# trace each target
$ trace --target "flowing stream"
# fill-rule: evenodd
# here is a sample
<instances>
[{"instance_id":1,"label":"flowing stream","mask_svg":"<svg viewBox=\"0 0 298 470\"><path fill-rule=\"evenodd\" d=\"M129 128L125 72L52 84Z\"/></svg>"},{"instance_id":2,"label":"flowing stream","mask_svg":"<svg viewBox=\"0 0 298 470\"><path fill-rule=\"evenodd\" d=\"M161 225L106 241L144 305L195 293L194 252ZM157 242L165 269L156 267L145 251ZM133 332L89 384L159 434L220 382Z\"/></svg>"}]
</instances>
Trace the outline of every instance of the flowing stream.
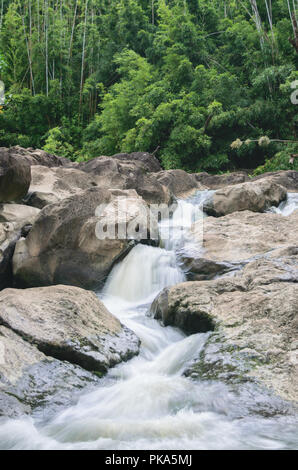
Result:
<instances>
[{"instance_id":1,"label":"flowing stream","mask_svg":"<svg viewBox=\"0 0 298 470\"><path fill-rule=\"evenodd\" d=\"M142 342L140 355L128 362L113 368L95 389L82 395L76 404L48 418L37 416L15 420L8 420L0 425L0 448L11 449L103 449L107 450L132 449L298 449L297 418L294 413L280 413L284 408L279 399L251 385L229 386L223 383L195 380L182 376L187 364L197 357L209 334L198 334L187 337L179 330L171 327L166 328L147 315L150 304L161 289L186 280L175 255L181 248L189 251L196 249L188 231L193 221L202 216L199 205L207 193L198 193L187 201L181 201L171 223L172 238L166 239L165 233L170 221L161 221L160 228L163 249L142 245L137 245L121 263L114 267L103 291L99 295L109 310L138 335ZM278 210L285 215L292 211L294 205L298 209L298 194L292 196ZM182 205L186 219L180 217ZM180 237L174 236L179 231Z\"/></svg>"}]
</instances>

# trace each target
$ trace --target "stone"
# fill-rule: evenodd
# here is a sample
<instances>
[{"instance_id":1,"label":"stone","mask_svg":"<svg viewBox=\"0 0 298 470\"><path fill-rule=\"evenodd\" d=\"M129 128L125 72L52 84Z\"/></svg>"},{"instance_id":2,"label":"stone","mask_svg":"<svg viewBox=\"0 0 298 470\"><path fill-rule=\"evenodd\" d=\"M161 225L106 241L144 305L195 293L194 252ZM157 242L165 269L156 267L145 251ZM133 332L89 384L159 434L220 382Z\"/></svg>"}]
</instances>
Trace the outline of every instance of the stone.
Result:
<instances>
[{"instance_id":1,"label":"stone","mask_svg":"<svg viewBox=\"0 0 298 470\"><path fill-rule=\"evenodd\" d=\"M98 186L91 176L75 168L51 167L37 165L31 167L32 180L26 200L27 205L41 209L47 205L50 204L56 203L73 195L93 187Z\"/></svg>"},{"instance_id":2,"label":"stone","mask_svg":"<svg viewBox=\"0 0 298 470\"><path fill-rule=\"evenodd\" d=\"M45 355L10 329L0 325L0 417L16 418L39 410L44 413L45 406L53 413L59 408L72 404L74 400L82 389L98 384L98 377L76 365L54 359Z\"/></svg>"},{"instance_id":3,"label":"stone","mask_svg":"<svg viewBox=\"0 0 298 470\"><path fill-rule=\"evenodd\" d=\"M252 181L257 181L265 179L270 179L277 184L278 184L284 187L290 192L298 192L298 171L290 170L285 170L283 171L271 172L260 175L253 178L252 177Z\"/></svg>"},{"instance_id":4,"label":"stone","mask_svg":"<svg viewBox=\"0 0 298 470\"><path fill-rule=\"evenodd\" d=\"M250 181L249 175L245 172L237 172L218 175L213 175L203 172L201 173L197 173L193 175L197 182L207 188L212 190L216 190L224 187L238 184Z\"/></svg>"},{"instance_id":5,"label":"stone","mask_svg":"<svg viewBox=\"0 0 298 470\"><path fill-rule=\"evenodd\" d=\"M106 308L93 292L70 286L59 286L19 290L17 289L5 289L0 294L0 324L11 330L47 356L78 365L89 371L104 373L111 367L138 354L140 342L133 332L121 324ZM8 374L13 375L17 373L15 366ZM28 361L35 360L29 353Z\"/></svg>"},{"instance_id":6,"label":"stone","mask_svg":"<svg viewBox=\"0 0 298 470\"><path fill-rule=\"evenodd\" d=\"M259 181L244 183L225 187L214 192L204 204L204 210L208 215L217 216L217 217L240 211L249 210L255 212L263 212L273 206L277 206L287 197L287 193L286 189L269 179L263 179Z\"/></svg>"},{"instance_id":7,"label":"stone","mask_svg":"<svg viewBox=\"0 0 298 470\"><path fill-rule=\"evenodd\" d=\"M8 149L4 148L0 148L0 155L2 151L9 151L10 154L14 156L20 161L26 162L31 166L40 165L51 168L63 166L64 167L71 167L77 165L69 160L69 159L50 154L43 150L30 148L23 148L19 146L15 146Z\"/></svg>"},{"instance_id":8,"label":"stone","mask_svg":"<svg viewBox=\"0 0 298 470\"><path fill-rule=\"evenodd\" d=\"M224 277L216 280L184 283L165 289L154 302L150 314L168 325L178 326L188 333L211 331L209 337L194 363L186 368L185 374L191 377L210 380L220 379L232 384L252 381L266 387L284 399L297 401L298 393L298 266L298 246L290 246L271 253L267 257L251 262L235 277Z\"/></svg>"},{"instance_id":9,"label":"stone","mask_svg":"<svg viewBox=\"0 0 298 470\"><path fill-rule=\"evenodd\" d=\"M283 217L282 215L270 213L255 213L248 211L236 212L220 218L209 217L204 219L203 244L201 248L201 221L194 223L192 230L192 235L198 243L198 253L192 258L188 256L186 266L190 266L190 272L193 264L196 267L195 274L206 279L213 273L217 275L230 271L234 271L243 267L249 261L262 256L267 253L280 249L286 248L297 243L298 211L294 211L289 217Z\"/></svg>"},{"instance_id":10,"label":"stone","mask_svg":"<svg viewBox=\"0 0 298 470\"><path fill-rule=\"evenodd\" d=\"M74 195L55 204L49 205L43 208L26 239L20 239L16 247L13 259L13 271L17 285L24 287L35 287L56 284L66 284L89 288L99 288L105 280L115 262L121 259L137 242L150 239L151 235L148 222L150 214L148 206L135 191L108 190L97 188L93 188ZM107 226L115 227L115 232L111 234L103 234L101 239L96 232L99 223L103 230ZM96 210L103 205L104 211L96 216ZM120 225L124 232L120 238L117 234ZM128 235L129 228L136 229Z\"/></svg>"},{"instance_id":11,"label":"stone","mask_svg":"<svg viewBox=\"0 0 298 470\"><path fill-rule=\"evenodd\" d=\"M80 170L92 175L98 186L102 188L113 189L135 189L140 196L149 204L170 204L172 201L172 195L168 188L164 186L158 181L156 175L159 173L152 173L148 172L149 164L136 159L129 160L122 157L127 154L119 154L122 155L120 159L113 157L106 157L104 156L95 158L86 162L80 163L78 167Z\"/></svg>"},{"instance_id":12,"label":"stone","mask_svg":"<svg viewBox=\"0 0 298 470\"><path fill-rule=\"evenodd\" d=\"M167 170L159 172L155 175L157 179L162 185L166 187L178 198L185 197L190 195L196 191L205 189L202 185L198 184L194 176L182 170L176 169L178 170Z\"/></svg>"},{"instance_id":13,"label":"stone","mask_svg":"<svg viewBox=\"0 0 298 470\"><path fill-rule=\"evenodd\" d=\"M25 161L19 158L12 153L10 149L0 148L0 202L20 201L27 193L31 182L31 172L30 165Z\"/></svg>"}]
</instances>

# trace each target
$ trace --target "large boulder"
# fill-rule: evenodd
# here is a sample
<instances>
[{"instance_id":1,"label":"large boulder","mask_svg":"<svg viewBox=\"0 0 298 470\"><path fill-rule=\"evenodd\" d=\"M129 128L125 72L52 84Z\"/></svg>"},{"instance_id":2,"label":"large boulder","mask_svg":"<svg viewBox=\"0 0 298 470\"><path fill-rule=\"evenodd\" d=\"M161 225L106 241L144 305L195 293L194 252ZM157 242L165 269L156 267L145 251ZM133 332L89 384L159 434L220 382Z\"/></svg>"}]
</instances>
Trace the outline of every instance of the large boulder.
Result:
<instances>
[{"instance_id":1,"label":"large boulder","mask_svg":"<svg viewBox=\"0 0 298 470\"><path fill-rule=\"evenodd\" d=\"M30 230L38 215L41 210L18 204L0 204L0 290L12 284L12 259L16 243L22 236L26 236Z\"/></svg>"},{"instance_id":2,"label":"large boulder","mask_svg":"<svg viewBox=\"0 0 298 470\"><path fill-rule=\"evenodd\" d=\"M24 290L6 289L0 293L1 316L0 324L0 416L15 417L45 407L52 413L59 407L70 405L82 389L97 384L100 376L112 366L137 354L139 349L139 340L132 332L120 324L118 320L106 310L95 294L74 287L59 286L45 288Z\"/></svg>"},{"instance_id":3,"label":"large boulder","mask_svg":"<svg viewBox=\"0 0 298 470\"><path fill-rule=\"evenodd\" d=\"M135 189L140 196L148 203L153 204L171 204L172 196L169 190L156 179L156 173L149 173L148 169L152 165L139 159L130 159L126 158L126 154L120 154L120 158L101 156L79 164L78 169L92 175L98 186L103 188L122 189Z\"/></svg>"},{"instance_id":4,"label":"large boulder","mask_svg":"<svg viewBox=\"0 0 298 470\"><path fill-rule=\"evenodd\" d=\"M4 148L0 148L0 202L19 201L27 194L31 180L31 172L30 165L25 161L17 157L9 150Z\"/></svg>"},{"instance_id":5,"label":"large boulder","mask_svg":"<svg viewBox=\"0 0 298 470\"><path fill-rule=\"evenodd\" d=\"M19 230L15 230L11 224L4 223L0 223L0 290L12 284L12 259L15 247L15 246L21 235Z\"/></svg>"},{"instance_id":6,"label":"large boulder","mask_svg":"<svg viewBox=\"0 0 298 470\"><path fill-rule=\"evenodd\" d=\"M156 227L150 232L149 218L150 214L147 204L143 200L135 191L105 190L98 188L94 188L72 196L58 203L46 206L41 212L27 238L19 241L16 247L13 260L13 269L16 282L22 286L31 287L58 284L67 284L90 288L97 288L102 284L114 263L127 253L134 245L136 241L148 240L151 236L156 236Z\"/></svg>"},{"instance_id":7,"label":"large boulder","mask_svg":"<svg viewBox=\"0 0 298 470\"><path fill-rule=\"evenodd\" d=\"M190 234L193 241L190 250L180 250L179 258L189 280L209 280L225 273L231 273L243 268L251 259L256 259L271 251L286 247L290 244L295 244L297 240L296 229L298 218L298 211L294 211L290 216L284 217L279 214L268 213L264 214L243 211L234 213L219 218L209 217L196 222L193 226Z\"/></svg>"},{"instance_id":8,"label":"large boulder","mask_svg":"<svg viewBox=\"0 0 298 470\"><path fill-rule=\"evenodd\" d=\"M122 161L131 161L140 163L147 172L158 172L162 170L160 163L157 158L153 155L149 153L145 152L134 152L129 154L127 153L122 153L114 155L113 158Z\"/></svg>"},{"instance_id":9,"label":"large boulder","mask_svg":"<svg viewBox=\"0 0 298 470\"><path fill-rule=\"evenodd\" d=\"M181 259L192 280L207 280L221 274L239 270L249 261L256 259L272 251L296 244L297 240L298 211L294 211L290 216L284 217L278 214L268 213L263 214L246 211L233 213L219 218L209 217L204 220L202 239L202 221L198 221L193 225L191 233L193 238L197 243L198 248L195 254L182 254Z\"/></svg>"},{"instance_id":10,"label":"large boulder","mask_svg":"<svg viewBox=\"0 0 298 470\"><path fill-rule=\"evenodd\" d=\"M197 182L209 189L216 190L224 187L242 183L249 181L251 181L247 173L243 171L238 172L218 175L212 175L204 172L200 173L193 174L193 175Z\"/></svg>"},{"instance_id":11,"label":"large boulder","mask_svg":"<svg viewBox=\"0 0 298 470\"><path fill-rule=\"evenodd\" d=\"M96 375L66 361L60 361L45 355L34 346L7 327L0 326L0 417L9 417L14 418L39 410L44 413L44 407L53 414L60 408L72 404L82 389L98 384L99 379Z\"/></svg>"},{"instance_id":12,"label":"large boulder","mask_svg":"<svg viewBox=\"0 0 298 470\"><path fill-rule=\"evenodd\" d=\"M40 165L51 168L63 166L64 167L70 167L76 165L69 160L65 158L50 154L44 151L39 149L27 148L26 149L19 146L16 146L9 149L4 148L0 148L0 155L2 151L9 151L10 155L14 156L20 160L26 162L31 166Z\"/></svg>"},{"instance_id":13,"label":"large boulder","mask_svg":"<svg viewBox=\"0 0 298 470\"><path fill-rule=\"evenodd\" d=\"M269 178L274 182L277 184L281 185L286 188L289 192L298 192L298 171L290 170L286 170L288 171L281 171L265 173L261 175L255 177L251 180L254 181L262 180L265 178Z\"/></svg>"},{"instance_id":14,"label":"large boulder","mask_svg":"<svg viewBox=\"0 0 298 470\"><path fill-rule=\"evenodd\" d=\"M12 224L15 229L22 229L27 226L32 226L40 213L40 209L20 204L0 204L0 223L7 223Z\"/></svg>"},{"instance_id":15,"label":"large boulder","mask_svg":"<svg viewBox=\"0 0 298 470\"><path fill-rule=\"evenodd\" d=\"M272 389L283 398L297 401L298 393L298 312L297 308L298 302L298 247L289 247L270 254L268 257L249 263L237 277L225 277L217 280L185 283L164 290L152 305L151 315L169 325L178 326L188 333L193 333L210 331L209 337L194 363L187 367L186 375L207 379L219 379L231 382L256 381Z\"/></svg>"},{"instance_id":16,"label":"large boulder","mask_svg":"<svg viewBox=\"0 0 298 470\"><path fill-rule=\"evenodd\" d=\"M106 308L93 292L70 286L51 286L49 287L22 290L12 289L6 289L0 293L0 323L12 330L31 344L36 345L38 349L46 355L78 365L89 371L105 372L111 367L124 360L128 360L139 352L139 341L132 331L123 326Z\"/></svg>"},{"instance_id":17,"label":"large boulder","mask_svg":"<svg viewBox=\"0 0 298 470\"><path fill-rule=\"evenodd\" d=\"M178 198L188 196L198 190L202 190L206 188L199 184L194 177L194 176L182 170L176 169L178 170L168 170L162 171L156 174L156 178L162 185L166 187Z\"/></svg>"},{"instance_id":18,"label":"large boulder","mask_svg":"<svg viewBox=\"0 0 298 470\"><path fill-rule=\"evenodd\" d=\"M215 216L223 216L234 212L248 210L255 212L262 212L273 206L278 206L287 196L287 192L285 188L277 184L270 179L263 179L256 182L249 182L226 187L215 191L204 204L204 210L207 214Z\"/></svg>"},{"instance_id":19,"label":"large boulder","mask_svg":"<svg viewBox=\"0 0 298 470\"><path fill-rule=\"evenodd\" d=\"M26 200L26 204L41 209L49 204L56 203L70 196L97 185L92 176L85 173L74 168L54 167L49 168L47 167L38 165L31 168L32 180Z\"/></svg>"}]
</instances>

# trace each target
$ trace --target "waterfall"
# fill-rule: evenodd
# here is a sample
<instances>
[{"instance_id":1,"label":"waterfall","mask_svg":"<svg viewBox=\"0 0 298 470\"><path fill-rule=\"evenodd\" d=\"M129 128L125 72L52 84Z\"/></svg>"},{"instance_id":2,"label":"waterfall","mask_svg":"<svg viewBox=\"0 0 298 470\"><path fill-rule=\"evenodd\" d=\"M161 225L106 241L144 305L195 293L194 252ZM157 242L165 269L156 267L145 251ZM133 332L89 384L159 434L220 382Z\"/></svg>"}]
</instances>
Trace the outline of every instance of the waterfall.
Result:
<instances>
[{"instance_id":1,"label":"waterfall","mask_svg":"<svg viewBox=\"0 0 298 470\"><path fill-rule=\"evenodd\" d=\"M123 261L114 267L108 279L104 289L104 294L114 297L120 298L128 302L137 302L141 301L148 302L156 296L163 288L185 281L185 276L177 264L175 253L161 248L147 246L139 244L133 249Z\"/></svg>"}]
</instances>

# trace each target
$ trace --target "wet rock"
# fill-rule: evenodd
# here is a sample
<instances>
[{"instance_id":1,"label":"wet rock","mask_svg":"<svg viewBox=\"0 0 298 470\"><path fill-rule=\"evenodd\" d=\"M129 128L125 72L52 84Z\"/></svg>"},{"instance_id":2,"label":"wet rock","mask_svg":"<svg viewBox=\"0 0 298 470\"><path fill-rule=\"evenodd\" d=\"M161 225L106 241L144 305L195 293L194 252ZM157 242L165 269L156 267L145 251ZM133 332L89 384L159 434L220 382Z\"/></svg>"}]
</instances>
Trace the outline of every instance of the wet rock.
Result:
<instances>
[{"instance_id":1,"label":"wet rock","mask_svg":"<svg viewBox=\"0 0 298 470\"><path fill-rule=\"evenodd\" d=\"M26 204L41 209L49 204L57 203L62 200L79 193L89 188L95 187L97 185L92 176L85 173L74 168L54 167L49 168L37 165L31 167L32 179L28 195L26 199Z\"/></svg>"},{"instance_id":2,"label":"wet rock","mask_svg":"<svg viewBox=\"0 0 298 470\"><path fill-rule=\"evenodd\" d=\"M188 280L194 281L205 280L209 280L215 278L216 276L235 271L241 269L244 265L241 263L234 263L218 261L215 261L211 259L190 256L188 255L182 255L180 258L181 266L182 264L183 269L187 275Z\"/></svg>"},{"instance_id":3,"label":"wet rock","mask_svg":"<svg viewBox=\"0 0 298 470\"><path fill-rule=\"evenodd\" d=\"M132 331L122 325L105 307L94 293L70 286L52 286L50 287L22 290L12 289L6 289L0 293L0 323L16 333L32 345L37 346L39 351L56 359L78 365L89 371L106 372L109 368L138 354L139 348L139 341ZM28 353L28 362L36 363L35 356ZM16 364L9 373L12 377L17 373L18 368ZM40 360L40 354L36 350L36 359ZM19 367L23 367L22 360Z\"/></svg>"},{"instance_id":4,"label":"wet rock","mask_svg":"<svg viewBox=\"0 0 298 470\"><path fill-rule=\"evenodd\" d=\"M186 369L186 375L210 380L221 379L229 383L253 381L269 388L285 399L296 401L298 394L297 366L298 344L298 290L297 286L298 264L298 247L289 247L247 264L237 277L225 277L217 280L186 283L180 284L164 291L154 302L152 314L157 318L163 319L165 323L181 327L188 332L211 331L210 336L194 363ZM198 322L198 319L208 320L203 330Z\"/></svg>"},{"instance_id":5,"label":"wet rock","mask_svg":"<svg viewBox=\"0 0 298 470\"><path fill-rule=\"evenodd\" d=\"M189 334L202 333L213 330L215 325L214 320L211 315L211 296L202 295L198 302L197 296L193 292L196 284L189 282L180 284L172 288L165 288L162 292L154 301L150 309L150 315L157 320L161 320L165 326L175 326L180 328L185 332Z\"/></svg>"},{"instance_id":6,"label":"wet rock","mask_svg":"<svg viewBox=\"0 0 298 470\"><path fill-rule=\"evenodd\" d=\"M54 359L46 356L35 347L8 328L0 325L0 417L6 417L15 418L32 412L37 409L42 409L46 406L53 410L71 404L80 390L98 382L98 377L76 365Z\"/></svg>"},{"instance_id":7,"label":"wet rock","mask_svg":"<svg viewBox=\"0 0 298 470\"><path fill-rule=\"evenodd\" d=\"M127 253L138 241L156 236L156 230L151 232L148 222L150 213L148 207L143 200L135 191L105 190L98 188L93 188L65 199L59 203L46 206L40 213L27 238L18 240L13 259L13 270L16 282L20 285L26 287L31 287L56 284L66 284L89 288L97 288L102 284L114 263ZM105 228L112 228L112 233L105 233ZM105 209L100 214L96 212L101 206ZM102 227L102 233L98 233L98 226Z\"/></svg>"},{"instance_id":8,"label":"wet rock","mask_svg":"<svg viewBox=\"0 0 298 470\"><path fill-rule=\"evenodd\" d=\"M31 172L30 165L24 160L17 158L10 149L0 148L0 202L19 201L27 194L31 180Z\"/></svg>"},{"instance_id":9,"label":"wet rock","mask_svg":"<svg viewBox=\"0 0 298 470\"><path fill-rule=\"evenodd\" d=\"M252 182L244 183L226 187L218 190L210 196L210 197L204 204L204 211L208 214L214 216L223 216L235 212L247 210L255 212L263 212L273 206L278 206L282 201L286 199L287 195L286 189L269 179L263 179L253 183Z\"/></svg>"}]
</instances>

